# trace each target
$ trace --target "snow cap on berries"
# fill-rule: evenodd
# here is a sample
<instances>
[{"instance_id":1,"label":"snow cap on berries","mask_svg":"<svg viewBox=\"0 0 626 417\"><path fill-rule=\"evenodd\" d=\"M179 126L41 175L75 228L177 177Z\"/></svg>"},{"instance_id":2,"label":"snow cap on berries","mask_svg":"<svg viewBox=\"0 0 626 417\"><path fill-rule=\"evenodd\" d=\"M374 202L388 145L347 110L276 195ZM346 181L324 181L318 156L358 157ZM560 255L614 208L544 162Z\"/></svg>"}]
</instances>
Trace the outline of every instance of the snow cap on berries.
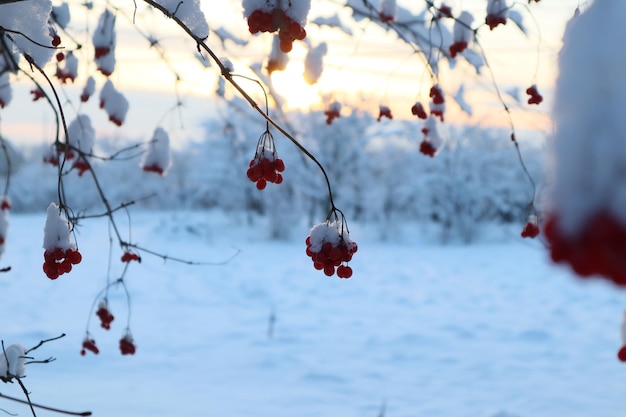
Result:
<instances>
[{"instance_id":1,"label":"snow cap on berries","mask_svg":"<svg viewBox=\"0 0 626 417\"><path fill-rule=\"evenodd\" d=\"M381 21L386 22L394 22L397 18L398 9L397 5L396 0L382 0L381 4L380 15Z\"/></svg>"},{"instance_id":2,"label":"snow cap on berries","mask_svg":"<svg viewBox=\"0 0 626 417\"><path fill-rule=\"evenodd\" d=\"M5 348L0 357L0 379L4 380L5 382L10 380L14 377L20 378L25 376L25 365L27 360L25 347L19 344L12 344Z\"/></svg>"},{"instance_id":3,"label":"snow cap on berries","mask_svg":"<svg viewBox=\"0 0 626 417\"><path fill-rule=\"evenodd\" d=\"M584 13L569 22L564 37L564 44L559 56L559 76L556 86L553 116L555 128L552 144L554 185L551 198L554 212L558 213L560 230L567 236L575 236L597 212L604 211L612 215L626 229L626 183L624 175L626 171L626 147L623 142L626 135L626 123L623 110L626 106L626 59L617 56L615 49L598 46L605 44L607 39L626 39L626 29L622 17L626 12L626 2L614 1L595 1Z\"/></svg>"},{"instance_id":4,"label":"snow cap on berries","mask_svg":"<svg viewBox=\"0 0 626 417\"><path fill-rule=\"evenodd\" d=\"M76 250L76 246L70 239L70 225L68 220L64 218L60 212L59 207L53 202L51 202L47 210L47 215L44 230L44 234L43 247L46 252L52 252L57 248L65 251L68 249Z\"/></svg>"},{"instance_id":5,"label":"snow cap on berries","mask_svg":"<svg viewBox=\"0 0 626 417\"><path fill-rule=\"evenodd\" d=\"M94 94L96 87L95 79L91 76L89 76L83 89L80 98L82 102L87 102L92 95Z\"/></svg>"},{"instance_id":6,"label":"snow cap on berries","mask_svg":"<svg viewBox=\"0 0 626 417\"><path fill-rule=\"evenodd\" d=\"M52 38L48 23L52 9L52 5L50 0L28 0L30 1L8 2L1 3L0 22L0 27L14 31L21 34L9 37L3 37L3 39L14 44L17 49L22 53L30 56L37 65L43 68L55 52L53 48L42 47L41 45L52 45Z\"/></svg>"},{"instance_id":7,"label":"snow cap on berries","mask_svg":"<svg viewBox=\"0 0 626 417\"><path fill-rule=\"evenodd\" d=\"M349 246L354 244L350 237L347 229L342 222L337 220L338 221L320 223L312 227L309 234L310 238L310 248L312 252L320 252L324 243L328 242L335 246L339 245L343 241Z\"/></svg>"},{"instance_id":8,"label":"snow cap on berries","mask_svg":"<svg viewBox=\"0 0 626 417\"><path fill-rule=\"evenodd\" d=\"M100 95L100 107L104 109L109 116L110 121L120 127L124 122L129 108L129 104L125 97L121 93L117 91L110 79L107 80L101 90Z\"/></svg>"},{"instance_id":9,"label":"snow cap on berries","mask_svg":"<svg viewBox=\"0 0 626 417\"><path fill-rule=\"evenodd\" d=\"M70 145L78 149L82 152L88 154L92 152L95 139L95 130L88 115L78 115L70 124L68 127L68 134L69 136L68 141Z\"/></svg>"},{"instance_id":10,"label":"snow cap on berries","mask_svg":"<svg viewBox=\"0 0 626 417\"><path fill-rule=\"evenodd\" d=\"M107 76L111 75L115 68L115 57L114 53L116 42L115 22L116 18L112 12L106 9L100 16L97 28L94 30L92 38L93 45L95 49L95 62L98 69L103 75Z\"/></svg>"},{"instance_id":11,"label":"snow cap on berries","mask_svg":"<svg viewBox=\"0 0 626 417\"><path fill-rule=\"evenodd\" d=\"M472 14L467 11L463 11L455 21L453 28L453 42L449 49L452 57L466 49L473 38L472 24L474 19Z\"/></svg>"},{"instance_id":12,"label":"snow cap on berries","mask_svg":"<svg viewBox=\"0 0 626 417\"><path fill-rule=\"evenodd\" d=\"M170 164L170 145L169 136L163 128L158 127L155 130L147 151L144 156L141 166L146 171L156 172L162 175L166 172Z\"/></svg>"}]
</instances>

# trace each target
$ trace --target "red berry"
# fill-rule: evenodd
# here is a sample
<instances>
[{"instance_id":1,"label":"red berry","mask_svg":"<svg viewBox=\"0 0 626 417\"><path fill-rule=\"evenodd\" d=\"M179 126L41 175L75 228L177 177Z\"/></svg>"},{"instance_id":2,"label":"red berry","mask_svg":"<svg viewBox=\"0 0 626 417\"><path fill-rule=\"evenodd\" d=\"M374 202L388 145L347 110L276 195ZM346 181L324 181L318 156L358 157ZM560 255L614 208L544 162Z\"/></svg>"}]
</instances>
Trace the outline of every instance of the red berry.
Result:
<instances>
[{"instance_id":1,"label":"red berry","mask_svg":"<svg viewBox=\"0 0 626 417\"><path fill-rule=\"evenodd\" d=\"M60 37L56 34L53 37L52 42L52 46L56 47L60 45L61 41Z\"/></svg>"},{"instance_id":2,"label":"red berry","mask_svg":"<svg viewBox=\"0 0 626 417\"><path fill-rule=\"evenodd\" d=\"M619 350L617 355L619 360L622 362L626 362L626 345Z\"/></svg>"},{"instance_id":3,"label":"red berry","mask_svg":"<svg viewBox=\"0 0 626 417\"><path fill-rule=\"evenodd\" d=\"M260 179L256 182L256 186L258 190L262 190L266 188L267 183L265 179Z\"/></svg>"},{"instance_id":4,"label":"red berry","mask_svg":"<svg viewBox=\"0 0 626 417\"><path fill-rule=\"evenodd\" d=\"M335 267L332 265L327 265L325 266L324 267L324 271L325 275L330 276L334 275L335 273Z\"/></svg>"},{"instance_id":5,"label":"red berry","mask_svg":"<svg viewBox=\"0 0 626 417\"><path fill-rule=\"evenodd\" d=\"M281 39L280 42L280 50L285 53L289 53L292 50L293 46L293 41L288 39Z\"/></svg>"}]
</instances>

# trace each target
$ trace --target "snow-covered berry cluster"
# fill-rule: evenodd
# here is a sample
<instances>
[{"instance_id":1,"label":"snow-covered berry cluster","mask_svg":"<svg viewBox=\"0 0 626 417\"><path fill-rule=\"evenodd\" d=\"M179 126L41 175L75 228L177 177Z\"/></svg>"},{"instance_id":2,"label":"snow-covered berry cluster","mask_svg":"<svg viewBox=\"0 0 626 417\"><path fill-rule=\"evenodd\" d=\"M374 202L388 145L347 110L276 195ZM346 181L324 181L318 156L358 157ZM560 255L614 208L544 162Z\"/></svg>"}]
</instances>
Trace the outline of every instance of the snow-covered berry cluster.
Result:
<instances>
[{"instance_id":1,"label":"snow-covered berry cluster","mask_svg":"<svg viewBox=\"0 0 626 417\"><path fill-rule=\"evenodd\" d=\"M393 117L391 110L388 106L383 105L379 105L379 114L377 118L377 120L379 123L382 119L384 117L391 120Z\"/></svg>"},{"instance_id":2,"label":"snow-covered berry cluster","mask_svg":"<svg viewBox=\"0 0 626 417\"><path fill-rule=\"evenodd\" d=\"M333 101L324 112L324 114L326 117L326 124L331 125L334 120L340 117L341 108L341 104L337 101Z\"/></svg>"},{"instance_id":3,"label":"snow-covered berry cluster","mask_svg":"<svg viewBox=\"0 0 626 417\"><path fill-rule=\"evenodd\" d=\"M19 344L12 344L6 347L2 346L2 351L0 355L0 380L4 382L12 382L12 378L21 378L25 376L25 367L28 357L26 348Z\"/></svg>"},{"instance_id":4,"label":"snow-covered berry cluster","mask_svg":"<svg viewBox=\"0 0 626 417\"><path fill-rule=\"evenodd\" d=\"M530 215L521 233L521 238L534 238L538 236L540 232L540 229L538 224L538 220L536 215Z\"/></svg>"},{"instance_id":5,"label":"snow-covered berry cluster","mask_svg":"<svg viewBox=\"0 0 626 417\"><path fill-rule=\"evenodd\" d=\"M92 38L95 56L94 56L97 69L104 75L108 77L113 73L115 66L115 59L114 52L116 44L115 21L116 19L114 14L110 11L107 8L100 16L97 28L94 30Z\"/></svg>"},{"instance_id":6,"label":"snow-covered berry cluster","mask_svg":"<svg viewBox=\"0 0 626 417\"><path fill-rule=\"evenodd\" d=\"M130 330L127 330L119 342L119 347L122 355L134 355L136 351L136 346Z\"/></svg>"},{"instance_id":7,"label":"snow-covered berry cluster","mask_svg":"<svg viewBox=\"0 0 626 417\"><path fill-rule=\"evenodd\" d=\"M100 320L101 324L101 327L107 330L111 330L110 329L111 324L114 319L114 317L110 311L108 307L108 303L106 298L100 301L98 305L98 310L97 308L96 314Z\"/></svg>"},{"instance_id":8,"label":"snow-covered berry cluster","mask_svg":"<svg viewBox=\"0 0 626 417\"><path fill-rule=\"evenodd\" d=\"M80 263L82 259L82 255L77 249L75 244L70 241L70 226L68 221L61 214L59 208L56 204L51 203L47 210L47 216L44 231L44 259L43 270L49 279L53 280L58 278L59 276L72 270L72 266Z\"/></svg>"},{"instance_id":9,"label":"snow-covered berry cluster","mask_svg":"<svg viewBox=\"0 0 626 417\"><path fill-rule=\"evenodd\" d=\"M382 0L381 4L381 8L379 13L379 17L382 23L390 23L395 21L397 17L398 9L397 5L396 0Z\"/></svg>"},{"instance_id":10,"label":"snow-covered berry cluster","mask_svg":"<svg viewBox=\"0 0 626 417\"><path fill-rule=\"evenodd\" d=\"M306 253L312 260L315 269L324 271L327 276L331 276L336 273L339 278L350 278L353 272L351 267L347 265L358 250L357 244L351 240L347 229L343 223L339 221L328 222L328 221L314 226L306 240Z\"/></svg>"},{"instance_id":11,"label":"snow-covered berry cluster","mask_svg":"<svg viewBox=\"0 0 626 417\"><path fill-rule=\"evenodd\" d=\"M91 351L92 353L97 354L99 353L99 350L94 339L92 338L87 334L83 340L82 344L82 348L80 352L81 355L85 356L87 351Z\"/></svg>"},{"instance_id":12,"label":"snow-covered berry cluster","mask_svg":"<svg viewBox=\"0 0 626 417\"><path fill-rule=\"evenodd\" d=\"M453 28L453 42L449 48L450 55L453 59L458 54L464 51L468 46L473 37L474 33L471 26L473 22L473 18L472 14L464 10L455 21Z\"/></svg>"},{"instance_id":13,"label":"snow-covered berry cluster","mask_svg":"<svg viewBox=\"0 0 626 417\"><path fill-rule=\"evenodd\" d=\"M485 19L485 23L489 26L490 30L492 30L496 27L501 24L505 26L507 21L508 15L508 11L510 7L507 3L507 0L489 0L487 7L487 14Z\"/></svg>"},{"instance_id":14,"label":"snow-covered berry cluster","mask_svg":"<svg viewBox=\"0 0 626 417\"><path fill-rule=\"evenodd\" d=\"M100 108L105 110L108 115L111 122L120 127L124 122L129 108L129 104L126 98L115 87L110 79L107 79L100 92L99 100L100 100L99 104Z\"/></svg>"},{"instance_id":15,"label":"snow-covered berry cluster","mask_svg":"<svg viewBox=\"0 0 626 417\"><path fill-rule=\"evenodd\" d=\"M585 226L576 234L571 235L563 232L558 215L552 214L547 220L545 226L545 234L550 246L551 257L554 262L564 262L569 263L575 272L582 277L588 277L592 275L599 275L608 279L619 286L626 286L626 229L612 214L605 212L599 212L586 222Z\"/></svg>"},{"instance_id":16,"label":"snow-covered berry cluster","mask_svg":"<svg viewBox=\"0 0 626 417\"><path fill-rule=\"evenodd\" d=\"M526 89L526 94L530 95L529 96L528 100L528 104L536 104L536 105L540 104L543 100L543 96L539 93L536 85L533 85Z\"/></svg>"},{"instance_id":17,"label":"snow-covered berry cluster","mask_svg":"<svg viewBox=\"0 0 626 417\"><path fill-rule=\"evenodd\" d=\"M439 85L435 84L431 88L429 92L429 96L431 97L430 110L430 114L438 117L442 122L444 121L445 103L444 93L443 92Z\"/></svg>"},{"instance_id":18,"label":"snow-covered berry cluster","mask_svg":"<svg viewBox=\"0 0 626 417\"><path fill-rule=\"evenodd\" d=\"M78 75L78 59L72 51L69 51L65 56L64 60L57 62L57 66L55 76L59 79L61 83L65 84L68 80L72 82L75 80ZM63 63L63 66L58 64Z\"/></svg>"},{"instance_id":19,"label":"snow-covered berry cluster","mask_svg":"<svg viewBox=\"0 0 626 417\"><path fill-rule=\"evenodd\" d=\"M419 149L420 153L430 157L434 157L438 150L441 146L443 144L443 140L439 133L437 126L437 119L432 115L427 118L427 119L422 130L424 136Z\"/></svg>"},{"instance_id":20,"label":"snow-covered berry cluster","mask_svg":"<svg viewBox=\"0 0 626 417\"><path fill-rule=\"evenodd\" d=\"M246 174L250 181L256 183L257 189L262 190L266 187L268 182L279 184L283 181L282 173L285 169L285 165L282 159L278 158L275 148L273 136L269 130L266 130L259 139L256 151L254 158L250 162Z\"/></svg>"},{"instance_id":21,"label":"snow-covered berry cluster","mask_svg":"<svg viewBox=\"0 0 626 417\"><path fill-rule=\"evenodd\" d=\"M272 33L278 31L280 50L285 53L291 52L294 40L303 40L306 36L306 31L300 22L292 19L285 10L278 8L269 10L259 9L255 10L247 17L249 30L251 34L255 34L259 32L268 32Z\"/></svg>"},{"instance_id":22,"label":"snow-covered berry cluster","mask_svg":"<svg viewBox=\"0 0 626 417\"><path fill-rule=\"evenodd\" d=\"M411 113L421 119L427 120L428 116L421 102L416 102L411 108Z\"/></svg>"},{"instance_id":23,"label":"snow-covered berry cluster","mask_svg":"<svg viewBox=\"0 0 626 417\"><path fill-rule=\"evenodd\" d=\"M149 144L147 152L144 155L141 165L142 169L147 172L153 172L161 175L165 174L170 165L170 143L169 136L163 128L157 127L154 132L152 139Z\"/></svg>"}]
</instances>

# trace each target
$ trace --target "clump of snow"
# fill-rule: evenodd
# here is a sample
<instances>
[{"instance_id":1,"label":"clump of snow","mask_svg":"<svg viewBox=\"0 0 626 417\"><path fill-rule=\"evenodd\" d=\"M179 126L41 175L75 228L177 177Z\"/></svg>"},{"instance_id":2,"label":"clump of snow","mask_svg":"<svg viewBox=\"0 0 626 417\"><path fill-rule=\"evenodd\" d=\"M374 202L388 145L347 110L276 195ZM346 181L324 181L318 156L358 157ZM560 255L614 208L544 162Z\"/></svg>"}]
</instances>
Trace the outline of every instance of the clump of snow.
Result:
<instances>
[{"instance_id":1,"label":"clump of snow","mask_svg":"<svg viewBox=\"0 0 626 417\"><path fill-rule=\"evenodd\" d=\"M48 207L46 220L44 228L44 232L43 247L45 251L51 253L58 248L64 251L69 249L76 250L76 246L70 239L70 225L68 220L62 215L58 206L53 201Z\"/></svg>"},{"instance_id":2,"label":"clump of snow","mask_svg":"<svg viewBox=\"0 0 626 417\"><path fill-rule=\"evenodd\" d=\"M596 0L587 11L572 19L566 30L559 61L559 77L557 81L553 114L555 128L552 145L554 186L551 195L553 210L558 213L560 229L565 235L575 236L590 218L599 211L610 213L625 227L626 223L626 149L623 142L626 135L626 119L623 114L626 104L626 56L616 50L612 42L626 39L626 26L623 21L626 11L626 2L611 0Z\"/></svg>"},{"instance_id":3,"label":"clump of snow","mask_svg":"<svg viewBox=\"0 0 626 417\"><path fill-rule=\"evenodd\" d=\"M82 153L91 154L95 140L95 130L88 115L78 115L70 124L68 127L68 141L70 145L76 148Z\"/></svg>"},{"instance_id":4,"label":"clump of snow","mask_svg":"<svg viewBox=\"0 0 626 417\"><path fill-rule=\"evenodd\" d=\"M21 378L25 376L26 352L25 347L19 344L12 344L5 348L0 357L0 379L6 382L16 377Z\"/></svg>"},{"instance_id":5,"label":"clump of snow","mask_svg":"<svg viewBox=\"0 0 626 417\"><path fill-rule=\"evenodd\" d=\"M170 145L169 136L163 128L158 127L155 130L147 151L144 155L141 165L145 171L149 171L156 172L162 175L166 172L170 165Z\"/></svg>"},{"instance_id":6,"label":"clump of snow","mask_svg":"<svg viewBox=\"0 0 626 417\"><path fill-rule=\"evenodd\" d=\"M170 14L180 20L183 24L189 28L194 35L201 39L207 38L209 34L209 27L205 16L201 9L199 0L187 0L183 1L177 0L159 0L156 2L168 10Z\"/></svg>"},{"instance_id":7,"label":"clump of snow","mask_svg":"<svg viewBox=\"0 0 626 417\"><path fill-rule=\"evenodd\" d=\"M474 18L472 14L467 11L463 11L456 19L453 26L453 42L465 42L469 44L473 38L473 34L472 25Z\"/></svg>"},{"instance_id":8,"label":"clump of snow","mask_svg":"<svg viewBox=\"0 0 626 417\"><path fill-rule=\"evenodd\" d=\"M100 108L103 108L109 116L110 121L120 127L124 122L129 108L129 104L125 97L121 93L117 91L110 79L107 80L101 90L100 95Z\"/></svg>"},{"instance_id":9,"label":"clump of snow","mask_svg":"<svg viewBox=\"0 0 626 417\"><path fill-rule=\"evenodd\" d=\"M283 9L286 15L294 21L299 23L302 27L306 23L309 10L310 10L311 0L296 0L294 1L282 2Z\"/></svg>"},{"instance_id":10,"label":"clump of snow","mask_svg":"<svg viewBox=\"0 0 626 417\"><path fill-rule=\"evenodd\" d=\"M5 107L11 102L12 98L12 88L10 82L9 73L5 73L0 76L0 109Z\"/></svg>"},{"instance_id":11,"label":"clump of snow","mask_svg":"<svg viewBox=\"0 0 626 417\"><path fill-rule=\"evenodd\" d=\"M57 62L56 76L62 83L66 83L68 79L72 82L76 79L78 72L78 60L75 54L71 51L65 55L62 68Z\"/></svg>"},{"instance_id":12,"label":"clump of snow","mask_svg":"<svg viewBox=\"0 0 626 417\"><path fill-rule=\"evenodd\" d=\"M304 78L307 83L312 85L316 83L322 75L323 69L323 58L326 54L328 50L327 45L324 41L317 46L310 48L306 56L304 64Z\"/></svg>"},{"instance_id":13,"label":"clump of snow","mask_svg":"<svg viewBox=\"0 0 626 417\"><path fill-rule=\"evenodd\" d=\"M95 51L95 62L99 71L106 76L111 75L115 68L115 56L116 36L115 27L116 17L112 12L107 9L100 15L97 27L93 33L92 40Z\"/></svg>"},{"instance_id":14,"label":"clump of snow","mask_svg":"<svg viewBox=\"0 0 626 417\"><path fill-rule=\"evenodd\" d=\"M70 12L68 2L64 2L58 6L53 6L52 11L52 15L51 15L53 19L61 28L65 29L70 21Z\"/></svg>"},{"instance_id":15,"label":"clump of snow","mask_svg":"<svg viewBox=\"0 0 626 417\"><path fill-rule=\"evenodd\" d=\"M310 23L320 26L327 26L333 28L337 28L347 34L351 36L353 33L351 29L346 25L342 22L338 14L334 14L326 17L319 16L311 20Z\"/></svg>"},{"instance_id":16,"label":"clump of snow","mask_svg":"<svg viewBox=\"0 0 626 417\"><path fill-rule=\"evenodd\" d=\"M94 93L96 88L96 84L95 79L91 76L89 76L82 91L80 98L82 102L87 102L89 99Z\"/></svg>"},{"instance_id":17,"label":"clump of snow","mask_svg":"<svg viewBox=\"0 0 626 417\"><path fill-rule=\"evenodd\" d=\"M2 4L0 15L0 27L21 33L23 36L19 34L12 34L10 38L5 35L4 40L13 45L16 50L31 57L38 66L43 67L50 59L55 51L53 48L47 48L39 45L52 45L52 38L48 23L52 9L52 5L50 0L29 0Z\"/></svg>"}]
</instances>

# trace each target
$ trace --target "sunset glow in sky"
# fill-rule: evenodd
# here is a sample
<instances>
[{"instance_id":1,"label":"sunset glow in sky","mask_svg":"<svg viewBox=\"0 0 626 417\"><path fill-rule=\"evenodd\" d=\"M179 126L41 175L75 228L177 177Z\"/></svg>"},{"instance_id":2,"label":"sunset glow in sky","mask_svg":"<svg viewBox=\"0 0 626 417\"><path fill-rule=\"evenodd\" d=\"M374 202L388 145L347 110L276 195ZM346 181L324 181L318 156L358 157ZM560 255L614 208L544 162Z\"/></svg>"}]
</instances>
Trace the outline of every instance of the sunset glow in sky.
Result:
<instances>
[{"instance_id":1,"label":"sunset glow in sky","mask_svg":"<svg viewBox=\"0 0 626 417\"><path fill-rule=\"evenodd\" d=\"M214 115L219 103L212 103L217 81L216 65L205 69L194 56L194 45L187 40L181 30L159 12L147 12L140 7L132 25L133 5L121 5L117 16L118 46L116 52L117 68L111 79L128 98L131 106L127 124L120 129L110 125L104 117L94 120L100 134L131 137L148 135L158 123L177 131L187 137L201 121ZM350 26L354 34L351 38L339 30L307 25L307 41L314 45L324 42L328 43L328 53L324 59L324 72L317 85L309 86L302 77L306 49L303 44L295 43L287 69L272 76L275 89L285 100L285 110L323 110L331 99L341 101L345 109L357 107L376 112L380 104L390 106L397 118L411 118L410 107L417 99L427 102L431 81L422 59L392 33L383 30L370 23L360 22ZM551 89L556 77L556 60L564 27L576 8L587 3L577 0L561 0L535 3L518 2L528 28L528 37L524 36L513 23L492 32L486 26L480 29L479 38L498 86L512 109L515 122L527 127L548 131ZM440 82L447 94L454 95L461 85L465 86L466 100L473 107L474 115L470 118L452 101L446 110L450 122L504 125L508 124L488 70L479 75L466 63L460 61L454 70L441 65ZM235 64L235 71L250 76L249 66L255 63L265 64L271 47L271 35L250 36L241 13L241 1L205 1L203 9L212 30L223 27L235 35L250 41L249 47L240 47L227 40L224 45L212 32L207 43L220 56L227 56ZM47 143L54 129L54 116L43 102L32 104L28 92L33 85L21 75L15 85L14 102L0 113L0 128L4 136L30 142ZM350 22L350 13L334 0L313 0L309 19L332 14L339 10L343 22ZM76 110L97 114L97 103L89 103L79 108L76 98L84 82L83 74L74 85L64 86L60 91ZM538 108L527 108L524 89L533 83L538 85L547 100ZM482 17L485 2L453 0L445 2L455 11L468 10ZM76 5L73 16L78 42L89 43L89 38L81 25L86 11ZM162 46L162 57L156 48L151 48L137 30L157 38ZM506 92L519 86L522 103L518 105ZM92 23L101 11L97 2L88 15ZM260 90L250 87L250 93L262 103ZM178 111L168 112L180 99L184 106ZM80 74L93 72L93 67L79 67ZM235 94L230 88L226 95ZM181 77L176 83L175 74Z\"/></svg>"}]
</instances>

